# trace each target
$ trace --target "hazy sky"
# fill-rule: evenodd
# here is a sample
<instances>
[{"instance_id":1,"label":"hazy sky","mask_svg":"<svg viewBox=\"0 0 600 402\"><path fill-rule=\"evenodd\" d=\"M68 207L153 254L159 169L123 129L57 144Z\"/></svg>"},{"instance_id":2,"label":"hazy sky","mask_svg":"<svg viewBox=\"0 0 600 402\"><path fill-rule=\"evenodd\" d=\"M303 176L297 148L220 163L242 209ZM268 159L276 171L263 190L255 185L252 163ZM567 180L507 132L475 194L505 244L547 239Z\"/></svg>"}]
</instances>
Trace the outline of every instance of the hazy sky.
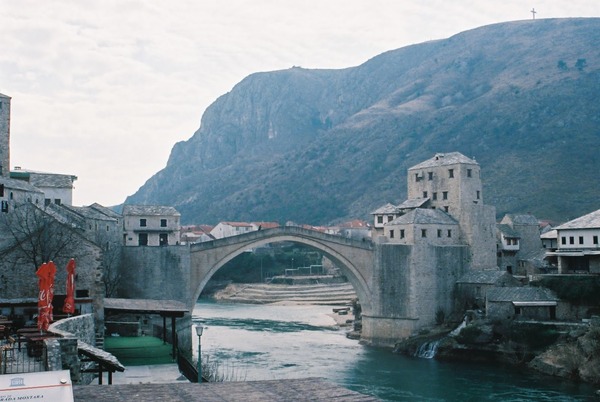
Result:
<instances>
[{"instance_id":1,"label":"hazy sky","mask_svg":"<svg viewBox=\"0 0 600 402\"><path fill-rule=\"evenodd\" d=\"M11 132L11 165L36 170L76 175L74 205L87 205L97 202L107 206L121 203L155 173L164 167L171 149L176 142L190 138L199 126L202 113L213 101L251 73L300 66L306 68L342 68L358 65L382 52L421 42L449 37L462 31L493 23L533 18L530 9L535 8L537 18L574 17L600 17L600 0L478 0L308 0L296 1L272 0L101 0L0 0L0 92L12 97Z\"/></svg>"}]
</instances>

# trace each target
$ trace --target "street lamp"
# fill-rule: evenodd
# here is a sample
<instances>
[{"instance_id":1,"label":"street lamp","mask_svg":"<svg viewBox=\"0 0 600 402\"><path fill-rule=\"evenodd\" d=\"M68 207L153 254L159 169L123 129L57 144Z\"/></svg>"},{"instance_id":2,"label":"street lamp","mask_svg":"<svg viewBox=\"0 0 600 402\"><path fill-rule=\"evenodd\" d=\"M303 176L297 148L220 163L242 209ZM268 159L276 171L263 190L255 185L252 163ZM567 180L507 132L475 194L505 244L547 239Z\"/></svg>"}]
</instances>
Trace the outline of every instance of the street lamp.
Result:
<instances>
[{"instance_id":1,"label":"street lamp","mask_svg":"<svg viewBox=\"0 0 600 402\"><path fill-rule=\"evenodd\" d=\"M203 326L199 325L198 324L195 328L198 336L198 361L197 365L198 377L198 383L202 383L202 372L201 351L201 338L203 331Z\"/></svg>"}]
</instances>

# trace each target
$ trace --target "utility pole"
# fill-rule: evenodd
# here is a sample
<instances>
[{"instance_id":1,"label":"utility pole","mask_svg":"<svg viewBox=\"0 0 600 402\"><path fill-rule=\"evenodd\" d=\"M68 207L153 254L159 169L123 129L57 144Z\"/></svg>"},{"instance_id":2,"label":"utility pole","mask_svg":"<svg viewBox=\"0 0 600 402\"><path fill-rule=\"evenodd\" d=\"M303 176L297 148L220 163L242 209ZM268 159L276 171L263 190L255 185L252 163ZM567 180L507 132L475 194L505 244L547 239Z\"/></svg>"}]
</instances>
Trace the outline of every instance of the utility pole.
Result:
<instances>
[{"instance_id":1,"label":"utility pole","mask_svg":"<svg viewBox=\"0 0 600 402\"><path fill-rule=\"evenodd\" d=\"M536 13L535 8L531 8L533 9L530 11L532 14L532 19L535 20L535 15L537 12Z\"/></svg>"}]
</instances>

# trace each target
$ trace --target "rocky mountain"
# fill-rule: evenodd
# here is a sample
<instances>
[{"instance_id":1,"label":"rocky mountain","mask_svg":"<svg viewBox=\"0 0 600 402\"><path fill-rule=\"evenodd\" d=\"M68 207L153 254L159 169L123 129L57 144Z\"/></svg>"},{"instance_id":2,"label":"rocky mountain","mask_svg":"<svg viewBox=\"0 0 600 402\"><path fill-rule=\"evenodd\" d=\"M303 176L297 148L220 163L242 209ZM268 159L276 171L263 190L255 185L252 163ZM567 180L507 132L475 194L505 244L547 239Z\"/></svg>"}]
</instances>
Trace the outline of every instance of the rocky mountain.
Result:
<instances>
[{"instance_id":1,"label":"rocky mountain","mask_svg":"<svg viewBox=\"0 0 600 402\"><path fill-rule=\"evenodd\" d=\"M295 67L287 70L252 74L214 102L203 115L200 127L189 140L175 144L166 167L147 181L126 203L173 205L182 213L183 223L215 223L222 220L285 221L324 224L350 218L370 218L369 212L387 202L400 203L406 196L406 169L438 152L459 151L481 163L485 203L495 205L499 216L507 212L530 212L538 217L563 221L599 208L600 168L600 18L534 20L503 23L467 31L444 40L432 41L386 52L356 67L339 70L312 70Z\"/></svg>"}]
</instances>

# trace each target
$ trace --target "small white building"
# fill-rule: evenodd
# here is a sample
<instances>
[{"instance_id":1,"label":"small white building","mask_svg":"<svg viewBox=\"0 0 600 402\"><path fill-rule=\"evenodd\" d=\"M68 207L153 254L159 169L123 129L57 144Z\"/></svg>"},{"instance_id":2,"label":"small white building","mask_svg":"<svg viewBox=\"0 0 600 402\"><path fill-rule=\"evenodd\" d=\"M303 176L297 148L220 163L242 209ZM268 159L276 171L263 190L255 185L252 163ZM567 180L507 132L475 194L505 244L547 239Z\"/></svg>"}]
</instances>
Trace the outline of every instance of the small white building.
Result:
<instances>
[{"instance_id":1,"label":"small white building","mask_svg":"<svg viewBox=\"0 0 600 402\"><path fill-rule=\"evenodd\" d=\"M59 205L73 205L73 195L74 181L77 180L77 176L72 175L49 173L38 172L26 170L17 167L15 170L10 172L10 177L14 179L21 180L27 182L40 190L44 193L44 205L48 205L52 203Z\"/></svg>"},{"instance_id":2,"label":"small white building","mask_svg":"<svg viewBox=\"0 0 600 402\"><path fill-rule=\"evenodd\" d=\"M175 208L167 206L131 205L124 205L123 210L124 242L125 246L155 246L180 245L180 214Z\"/></svg>"},{"instance_id":3,"label":"small white building","mask_svg":"<svg viewBox=\"0 0 600 402\"><path fill-rule=\"evenodd\" d=\"M213 229L210 233L215 239L219 239L238 235L250 232L259 229L251 223L245 222L219 222Z\"/></svg>"},{"instance_id":4,"label":"small white building","mask_svg":"<svg viewBox=\"0 0 600 402\"><path fill-rule=\"evenodd\" d=\"M559 273L600 273L600 209L560 225L555 228L557 241L556 250L550 251L546 253L547 259L556 261Z\"/></svg>"}]
</instances>

